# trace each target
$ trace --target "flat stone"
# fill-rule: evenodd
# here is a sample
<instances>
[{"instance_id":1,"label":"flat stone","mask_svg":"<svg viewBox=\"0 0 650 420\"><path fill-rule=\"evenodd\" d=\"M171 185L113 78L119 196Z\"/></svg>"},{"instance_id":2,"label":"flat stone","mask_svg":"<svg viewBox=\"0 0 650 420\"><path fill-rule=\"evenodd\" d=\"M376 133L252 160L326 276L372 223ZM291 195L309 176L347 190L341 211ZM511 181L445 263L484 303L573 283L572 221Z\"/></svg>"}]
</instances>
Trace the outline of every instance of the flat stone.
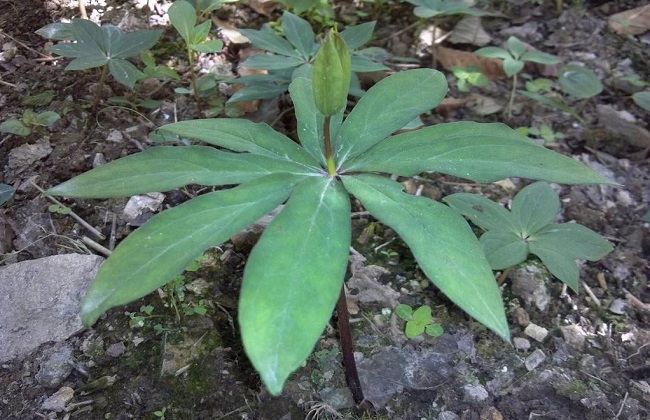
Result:
<instances>
[{"instance_id":1,"label":"flat stone","mask_svg":"<svg viewBox=\"0 0 650 420\"><path fill-rule=\"evenodd\" d=\"M545 361L546 357L545 353L541 349L537 349L526 358L524 363L527 370L531 371L535 369L542 363Z\"/></svg>"},{"instance_id":2,"label":"flat stone","mask_svg":"<svg viewBox=\"0 0 650 420\"><path fill-rule=\"evenodd\" d=\"M578 325L572 324L573 325L561 326L560 329L564 339L568 346L576 350L583 350L585 342L587 336L584 330Z\"/></svg>"},{"instance_id":3,"label":"flat stone","mask_svg":"<svg viewBox=\"0 0 650 420\"><path fill-rule=\"evenodd\" d=\"M73 398L74 394L74 390L70 387L64 386L51 396L45 400L41 406L41 410L47 411L51 411L60 412L64 410L68 402Z\"/></svg>"},{"instance_id":4,"label":"flat stone","mask_svg":"<svg viewBox=\"0 0 650 420\"><path fill-rule=\"evenodd\" d=\"M531 264L524 267L514 269L510 275L512 282L512 291L515 295L521 297L528 305L533 304L541 311L545 311L551 301L551 297L546 284L547 277L543 273L537 265Z\"/></svg>"},{"instance_id":5,"label":"flat stone","mask_svg":"<svg viewBox=\"0 0 650 420\"><path fill-rule=\"evenodd\" d=\"M66 378L72 373L72 360L73 350L71 346L64 343L58 344L51 348L46 350L43 355L43 359L40 364L39 369L35 376L37 382L41 385L47 388L55 388L61 385Z\"/></svg>"},{"instance_id":6,"label":"flat stone","mask_svg":"<svg viewBox=\"0 0 650 420\"><path fill-rule=\"evenodd\" d=\"M487 400L489 396L488 391L481 385L475 385L467 384L463 388L465 395L465 400L469 402L481 402Z\"/></svg>"},{"instance_id":7,"label":"flat stone","mask_svg":"<svg viewBox=\"0 0 650 420\"><path fill-rule=\"evenodd\" d=\"M517 350L526 351L530 349L531 345L530 341L528 339L520 337L516 337L514 338L513 339L513 344L514 346Z\"/></svg>"},{"instance_id":8,"label":"flat stone","mask_svg":"<svg viewBox=\"0 0 650 420\"><path fill-rule=\"evenodd\" d=\"M83 329L79 315L81 299L95 276L104 258L94 255L67 254L42 258L13 264L0 268L0 332L0 362L5 362L17 357L24 357L44 343L52 341L56 342L65 340Z\"/></svg>"},{"instance_id":9,"label":"flat stone","mask_svg":"<svg viewBox=\"0 0 650 420\"><path fill-rule=\"evenodd\" d=\"M533 323L531 323L524 329L524 334L534 339L539 342L543 342L548 334L548 330L540 326Z\"/></svg>"}]
</instances>

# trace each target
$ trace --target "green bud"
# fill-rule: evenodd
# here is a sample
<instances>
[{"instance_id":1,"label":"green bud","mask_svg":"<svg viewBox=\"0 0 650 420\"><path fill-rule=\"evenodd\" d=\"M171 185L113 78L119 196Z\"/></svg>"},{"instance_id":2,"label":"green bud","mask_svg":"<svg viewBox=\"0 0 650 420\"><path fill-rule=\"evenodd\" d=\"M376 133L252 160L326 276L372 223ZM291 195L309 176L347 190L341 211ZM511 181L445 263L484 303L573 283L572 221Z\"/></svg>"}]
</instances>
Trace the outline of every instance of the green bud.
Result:
<instances>
[{"instance_id":1,"label":"green bud","mask_svg":"<svg viewBox=\"0 0 650 420\"><path fill-rule=\"evenodd\" d=\"M330 116L335 114L346 106L351 74L351 58L350 53L343 38L335 31L330 31L321 45L315 57L313 65L313 90L316 106L323 115Z\"/></svg>"}]
</instances>

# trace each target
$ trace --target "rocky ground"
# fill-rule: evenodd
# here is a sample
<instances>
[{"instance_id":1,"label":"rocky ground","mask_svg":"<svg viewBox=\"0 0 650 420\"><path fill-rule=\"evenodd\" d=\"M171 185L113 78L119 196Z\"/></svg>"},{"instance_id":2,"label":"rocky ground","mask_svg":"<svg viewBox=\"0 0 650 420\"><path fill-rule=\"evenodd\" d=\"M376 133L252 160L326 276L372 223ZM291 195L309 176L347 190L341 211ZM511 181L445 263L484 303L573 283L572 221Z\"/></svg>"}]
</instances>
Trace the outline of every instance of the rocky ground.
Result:
<instances>
[{"instance_id":1,"label":"rocky ground","mask_svg":"<svg viewBox=\"0 0 650 420\"><path fill-rule=\"evenodd\" d=\"M624 77L637 74L642 81L650 81L648 33L620 34L608 27L608 17L639 5L634 1L567 2L558 16L553 5L535 1L492 2L504 15L482 20L492 45L499 45L512 34L541 50L559 56L564 63L579 62L594 70L604 83L604 91L591 100L568 102L582 120L518 97L509 124L514 127L547 125L566 136L548 146L582 161L622 186L557 186L563 205L560 220L578 222L604 235L616 249L601 261L582 265L580 295L568 291L534 259L499 275L514 343L507 344L459 311L425 279L401 239L358 209L353 221L355 254L347 283L359 369L366 396L378 410L373 413L357 412L346 387L335 328L328 328L305 367L293 375L281 398L268 395L243 353L236 328L237 294L246 256L257 234L254 230L206 253L195 269L142 301L111 311L91 329L82 329L77 316L79 300L101 261L99 245L110 248L156 210L177 204L202 191L193 188L150 198L154 204L134 216L123 213L128 200L63 200L78 216L100 232L93 233L40 194L37 187L51 187L99 164L153 146L147 135L173 117L186 120L198 116L191 100L174 92L175 81L145 86L140 94L161 101L159 109L137 112L104 104L95 116L87 110L96 88L97 72L64 72L66 60L54 60L45 49L47 41L33 32L44 25L77 14L77 1L6 0L0 6L0 92L1 120L22 115L26 96L52 90L54 100L37 110L54 110L63 116L56 124L25 137L0 134L0 182L15 187L15 196L0 208L0 390L0 418L157 419L335 419L645 419L650 413L650 290L648 286L650 242L647 214L650 192L648 115L629 98L638 89ZM426 25L417 21L409 4L392 1L333 2L338 17L348 23L379 19L373 44L411 62L388 62L396 70L411 66L431 66ZM438 111L423 117L427 124L453 120L503 121L502 110L510 90L508 80L495 78L488 87L459 92L451 75L449 98ZM407 191L437 199L455 192L478 192L505 204L527 181L514 179L483 186L435 173L402 180ZM89 16L133 29L164 22L164 1L87 1ZM444 330L443 336L405 339L403 322L392 311L398 303L430 306ZM279 16L279 11L251 0L248 5L228 5L214 15L224 27L256 27ZM223 111L265 121L292 135L292 112L287 98ZM202 58L201 64L234 72L245 46L236 44L222 31L227 53ZM122 85L112 82L104 99L125 93ZM472 51L478 47L445 41L444 48ZM182 58L171 56L168 64L184 72ZM455 53L440 49L440 67ZM168 28L162 42L170 43L174 36ZM456 22L441 22L447 30Z\"/></svg>"}]
</instances>

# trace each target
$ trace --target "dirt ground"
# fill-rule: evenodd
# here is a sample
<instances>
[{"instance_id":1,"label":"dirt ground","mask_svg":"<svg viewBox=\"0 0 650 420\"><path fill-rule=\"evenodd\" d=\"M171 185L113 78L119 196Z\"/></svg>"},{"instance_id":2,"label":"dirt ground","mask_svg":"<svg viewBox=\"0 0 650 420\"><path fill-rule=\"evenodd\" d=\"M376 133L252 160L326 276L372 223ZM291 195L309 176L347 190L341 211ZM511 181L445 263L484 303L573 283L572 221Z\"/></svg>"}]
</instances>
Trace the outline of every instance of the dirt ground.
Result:
<instances>
[{"instance_id":1,"label":"dirt ground","mask_svg":"<svg viewBox=\"0 0 650 420\"><path fill-rule=\"evenodd\" d=\"M605 90L593 99L571 103L584 121L519 97L510 126L523 127L545 123L567 136L548 147L582 161L623 186L558 186L563 205L561 220L579 222L606 237L616 249L601 261L581 267L581 294L568 293L533 260L502 275L504 298L513 337L521 339L511 346L469 319L424 279L406 246L389 230L356 209L353 245L379 273L375 278L379 293L397 293L392 299L363 300L360 287L350 289L358 311L353 316L354 337L362 372L377 387L387 388L375 413L356 411L346 390L335 328L328 328L305 367L293 375L281 397L273 398L265 391L242 349L236 328L237 294L249 243L228 243L207 253L199 269L166 288L124 308L113 310L93 327L62 343L49 343L22 359L0 366L0 419L300 419L304 418L397 419L642 419L650 417L650 286L650 224L641 220L650 204L649 142L624 136L605 123L599 105L627 111L638 127L650 129L648 115L629 99L634 89L614 76L635 74L649 82L650 41L639 36L620 36L607 28L607 16L638 5L636 1L566 2L559 17L552 2L526 1L505 2L504 18L486 18L484 25L496 46L507 38L508 28L534 27L525 34L529 43L568 62L581 61L601 76ZM16 187L15 197L0 209L0 265L70 252L93 252L79 240L86 233L71 217L49 211L50 203L32 186L51 187L91 168L97 159L109 162L153 145L146 136L175 110L178 119L196 118L196 110L188 98L174 93L175 84L167 82L145 87L142 94L162 101L161 109L139 113L105 104L96 116L87 110L96 88L97 72L65 72L66 59L53 60L45 49L48 41L33 32L46 24L76 15L76 2L60 0L4 0L0 5L1 72L0 77L0 120L22 115L24 97L51 90L55 99L45 107L63 116L54 126L26 137L0 134L0 182ZM428 47L417 38L421 29L410 5L395 1L335 2L335 11L349 21L379 20L373 43L394 55L415 59L420 67L432 66ZM516 179L484 186L437 174L424 174L413 179L400 179L408 189L436 199L455 192L478 192L504 203L528 182ZM443 337L408 340L401 334L402 322L385 310L391 302L431 306L445 331ZM105 200L63 200L74 212L101 231L110 231L113 214L117 215L116 238L124 238L133 228L120 218L127 199ZM102 23L155 22L162 20L162 9L135 8L135 1L88 1L89 14L115 6L102 15ZM274 123L276 128L295 138L289 99L284 98L261 105L247 117ZM70 349L74 362L67 377L53 387L43 386L36 373L50 354ZM485 122L502 121L501 112L483 116L472 106L450 107L423 117L427 124L465 119ZM216 15L238 27L257 27L270 19L247 5L227 5ZM505 103L510 89L507 80L496 80L487 88L472 90ZM43 408L45 400L70 387L75 393L59 411ZM167 193L163 206L173 206L200 192L197 187ZM217 59L235 72L241 46L226 44L226 52ZM547 305L513 286L523 282L535 282ZM539 342L523 331L530 322L549 330ZM16 163L11 152L30 144L31 158ZM408 367L423 378L403 380L390 371ZM124 87L111 80L104 98L125 93ZM188 314L179 305L206 306L207 314ZM464 98L450 77L450 97ZM182 58L171 56L168 63L182 70ZM175 34L168 27L161 43L170 43Z\"/></svg>"}]
</instances>

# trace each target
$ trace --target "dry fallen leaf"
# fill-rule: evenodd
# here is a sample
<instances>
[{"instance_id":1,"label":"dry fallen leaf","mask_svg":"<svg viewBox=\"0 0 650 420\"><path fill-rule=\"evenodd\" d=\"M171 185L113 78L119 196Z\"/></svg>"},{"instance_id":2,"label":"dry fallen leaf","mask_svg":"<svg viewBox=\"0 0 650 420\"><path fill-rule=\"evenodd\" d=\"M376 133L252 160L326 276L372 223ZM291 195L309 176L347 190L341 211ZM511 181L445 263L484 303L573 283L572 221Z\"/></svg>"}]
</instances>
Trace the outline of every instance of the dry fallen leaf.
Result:
<instances>
[{"instance_id":1,"label":"dry fallen leaf","mask_svg":"<svg viewBox=\"0 0 650 420\"><path fill-rule=\"evenodd\" d=\"M615 33L623 35L640 35L650 30L650 5L645 5L612 15L608 19L608 27Z\"/></svg>"},{"instance_id":2,"label":"dry fallen leaf","mask_svg":"<svg viewBox=\"0 0 650 420\"><path fill-rule=\"evenodd\" d=\"M483 29L480 17L472 16L466 16L457 23L448 39L449 42L456 44L470 44L481 47L490 43L492 39L488 33Z\"/></svg>"},{"instance_id":3,"label":"dry fallen leaf","mask_svg":"<svg viewBox=\"0 0 650 420\"><path fill-rule=\"evenodd\" d=\"M451 70L452 67L467 67L473 65L478 66L483 74L490 80L501 79L505 78L505 75L502 69L502 60L494 58L489 58L480 56L473 53L439 46L437 48L437 58L441 65L447 70Z\"/></svg>"}]
</instances>

